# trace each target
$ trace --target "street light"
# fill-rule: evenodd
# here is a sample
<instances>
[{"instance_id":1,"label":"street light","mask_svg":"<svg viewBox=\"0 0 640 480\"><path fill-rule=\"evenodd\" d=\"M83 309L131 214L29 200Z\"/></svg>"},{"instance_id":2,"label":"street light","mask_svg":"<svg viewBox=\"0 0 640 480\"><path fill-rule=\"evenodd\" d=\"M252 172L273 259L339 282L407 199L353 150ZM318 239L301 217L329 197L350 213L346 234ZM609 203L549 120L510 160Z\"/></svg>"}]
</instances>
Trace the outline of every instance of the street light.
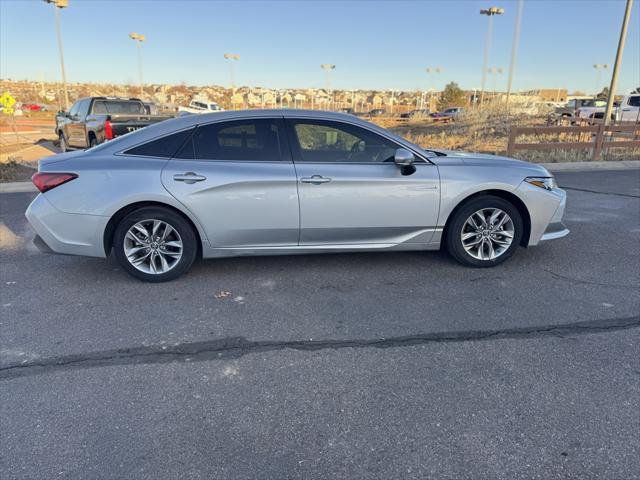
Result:
<instances>
[{"instance_id":1,"label":"street light","mask_svg":"<svg viewBox=\"0 0 640 480\"><path fill-rule=\"evenodd\" d=\"M241 55L237 54L225 53L224 56L225 59L230 60L230 77L231 87L235 92L235 69L234 62L239 61Z\"/></svg>"},{"instance_id":2,"label":"street light","mask_svg":"<svg viewBox=\"0 0 640 480\"><path fill-rule=\"evenodd\" d=\"M130 38L136 42L137 47L138 63L140 89L140 93L141 99L144 95L143 88L143 77L142 56L142 52L141 45L142 47L142 42L146 41L145 35L139 34L132 31L129 35Z\"/></svg>"},{"instance_id":3,"label":"street light","mask_svg":"<svg viewBox=\"0 0 640 480\"><path fill-rule=\"evenodd\" d=\"M607 64L594 64L593 67L596 71L596 83L595 87L594 98L598 95L600 86L601 76L601 70L605 70L608 69L609 65Z\"/></svg>"},{"instance_id":4,"label":"street light","mask_svg":"<svg viewBox=\"0 0 640 480\"><path fill-rule=\"evenodd\" d=\"M331 74L334 69L335 71L336 65L332 64L321 64L321 70L322 68L325 72L325 91L326 91L328 95L331 89ZM331 108L329 105L329 109Z\"/></svg>"},{"instance_id":5,"label":"street light","mask_svg":"<svg viewBox=\"0 0 640 480\"><path fill-rule=\"evenodd\" d=\"M515 29L512 43L511 60L510 58L509 72L507 84L507 93L506 102L508 106L511 93L512 87L513 78L515 70L516 61L520 35L521 23L523 11L524 4L524 0L518 0Z\"/></svg>"},{"instance_id":6,"label":"street light","mask_svg":"<svg viewBox=\"0 0 640 480\"><path fill-rule=\"evenodd\" d=\"M429 106L428 108L430 112L432 109L434 85L433 84L433 79L432 74L437 74L441 73L442 69L441 67L427 67L425 70L428 76L429 80Z\"/></svg>"},{"instance_id":7,"label":"street light","mask_svg":"<svg viewBox=\"0 0 640 480\"><path fill-rule=\"evenodd\" d=\"M486 37L483 61L481 89L480 108L482 107L484 96L486 81L486 76L492 35L493 23L493 17L496 15L500 15L504 14L504 8L492 7L480 10L480 14L488 16L488 25Z\"/></svg>"},{"instance_id":8,"label":"street light","mask_svg":"<svg viewBox=\"0 0 640 480\"><path fill-rule=\"evenodd\" d=\"M54 4L55 19L57 40L58 43L62 78L65 101L65 110L69 111L69 100L64 63L63 48L61 35L60 22L59 10L68 7L68 0L43 0L47 3Z\"/></svg>"}]
</instances>

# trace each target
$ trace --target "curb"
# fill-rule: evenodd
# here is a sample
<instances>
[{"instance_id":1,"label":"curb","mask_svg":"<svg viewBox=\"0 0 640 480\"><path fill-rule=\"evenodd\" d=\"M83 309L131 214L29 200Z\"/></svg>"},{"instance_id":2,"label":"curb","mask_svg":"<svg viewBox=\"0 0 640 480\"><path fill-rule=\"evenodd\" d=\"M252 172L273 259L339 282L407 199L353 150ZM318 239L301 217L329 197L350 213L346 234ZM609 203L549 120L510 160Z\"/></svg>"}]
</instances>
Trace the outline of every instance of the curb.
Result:
<instances>
[{"instance_id":1,"label":"curb","mask_svg":"<svg viewBox=\"0 0 640 480\"><path fill-rule=\"evenodd\" d=\"M589 171L608 170L640 169L640 161L611 161L589 162L542 163L538 164L553 172ZM38 192L32 182L10 182L8 183L0 183L0 193L17 193Z\"/></svg>"},{"instance_id":2,"label":"curb","mask_svg":"<svg viewBox=\"0 0 640 480\"><path fill-rule=\"evenodd\" d=\"M28 181L29 182L20 182L0 183L0 193L17 193L36 192L38 191L35 186L32 182Z\"/></svg>"},{"instance_id":3,"label":"curb","mask_svg":"<svg viewBox=\"0 0 640 480\"><path fill-rule=\"evenodd\" d=\"M623 161L605 161L583 162L571 162L549 163L543 163L537 164L543 166L549 170L556 172L579 171L613 170L640 169L640 160L627 160Z\"/></svg>"}]
</instances>

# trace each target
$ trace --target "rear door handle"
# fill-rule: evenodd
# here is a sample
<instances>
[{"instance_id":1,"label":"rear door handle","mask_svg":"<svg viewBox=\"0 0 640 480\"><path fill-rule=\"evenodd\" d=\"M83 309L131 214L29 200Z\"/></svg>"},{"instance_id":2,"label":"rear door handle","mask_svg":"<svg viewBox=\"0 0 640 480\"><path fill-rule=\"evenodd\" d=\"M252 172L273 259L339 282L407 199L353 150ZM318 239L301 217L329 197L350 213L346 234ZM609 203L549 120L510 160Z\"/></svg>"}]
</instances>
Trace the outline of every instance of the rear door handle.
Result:
<instances>
[{"instance_id":1,"label":"rear door handle","mask_svg":"<svg viewBox=\"0 0 640 480\"><path fill-rule=\"evenodd\" d=\"M175 174L173 177L174 181L178 181L190 184L206 180L206 176L199 175L193 172L187 172L183 174Z\"/></svg>"},{"instance_id":2,"label":"rear door handle","mask_svg":"<svg viewBox=\"0 0 640 480\"><path fill-rule=\"evenodd\" d=\"M310 177L302 177L300 178L300 182L304 183L308 183L316 185L317 185L330 182L333 180L331 178L320 176L322 175L314 175Z\"/></svg>"}]
</instances>

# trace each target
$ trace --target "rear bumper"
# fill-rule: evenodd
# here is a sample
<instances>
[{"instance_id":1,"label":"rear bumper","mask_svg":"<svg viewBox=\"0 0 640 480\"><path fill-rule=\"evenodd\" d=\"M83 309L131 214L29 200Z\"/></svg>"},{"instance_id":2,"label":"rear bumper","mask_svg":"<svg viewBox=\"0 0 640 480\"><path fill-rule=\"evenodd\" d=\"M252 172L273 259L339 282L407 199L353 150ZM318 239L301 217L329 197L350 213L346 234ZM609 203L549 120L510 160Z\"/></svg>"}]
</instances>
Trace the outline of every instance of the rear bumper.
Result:
<instances>
[{"instance_id":1,"label":"rear bumper","mask_svg":"<svg viewBox=\"0 0 640 480\"><path fill-rule=\"evenodd\" d=\"M39 194L29 206L25 214L27 219L38 235L34 242L39 249L49 250L55 253L99 257L106 257L103 242L103 235L109 218L101 216L65 213L58 210L48 201L44 195Z\"/></svg>"}]
</instances>

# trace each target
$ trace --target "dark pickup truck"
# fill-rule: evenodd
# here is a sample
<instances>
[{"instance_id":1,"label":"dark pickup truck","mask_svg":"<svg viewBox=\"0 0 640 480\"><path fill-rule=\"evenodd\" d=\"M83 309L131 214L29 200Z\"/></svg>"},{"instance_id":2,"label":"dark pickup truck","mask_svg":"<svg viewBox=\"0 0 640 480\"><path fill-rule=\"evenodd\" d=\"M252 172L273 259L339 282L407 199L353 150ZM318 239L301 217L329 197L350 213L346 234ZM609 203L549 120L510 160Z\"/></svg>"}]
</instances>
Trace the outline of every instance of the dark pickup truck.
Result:
<instances>
[{"instance_id":1,"label":"dark pickup truck","mask_svg":"<svg viewBox=\"0 0 640 480\"><path fill-rule=\"evenodd\" d=\"M148 109L141 100L133 98L99 97L88 97L80 99L74 103L69 112L59 112L56 118L56 131L62 152L72 149L93 147L103 142L172 117L159 115L151 115Z\"/></svg>"}]
</instances>

